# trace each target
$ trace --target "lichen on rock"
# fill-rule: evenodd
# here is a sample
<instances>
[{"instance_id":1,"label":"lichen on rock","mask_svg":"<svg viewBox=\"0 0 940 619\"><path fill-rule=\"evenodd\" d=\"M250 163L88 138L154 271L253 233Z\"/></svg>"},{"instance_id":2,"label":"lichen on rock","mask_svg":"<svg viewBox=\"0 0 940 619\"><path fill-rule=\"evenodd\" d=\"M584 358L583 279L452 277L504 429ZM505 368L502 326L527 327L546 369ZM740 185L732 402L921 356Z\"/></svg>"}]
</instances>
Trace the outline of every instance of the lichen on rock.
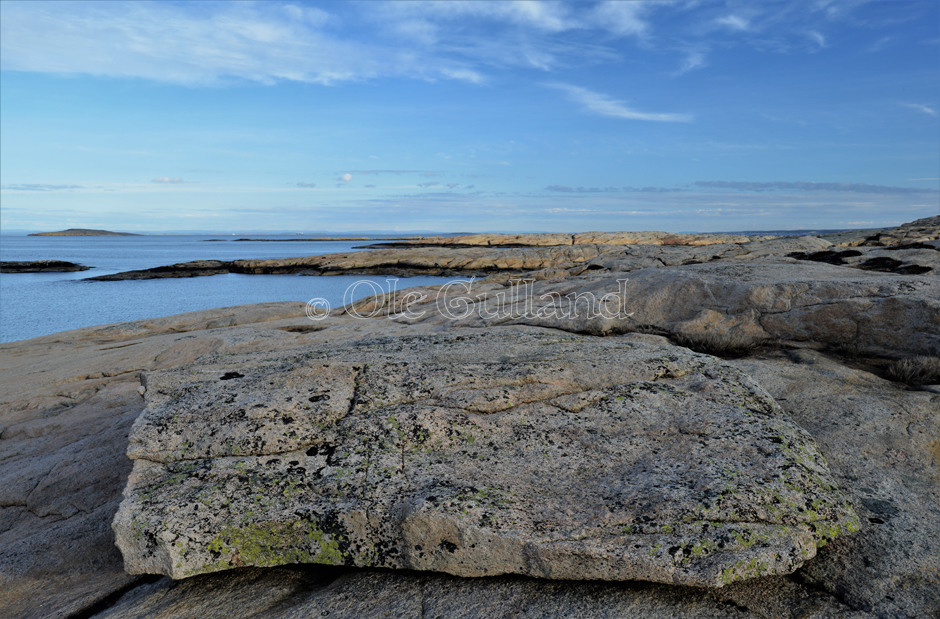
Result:
<instances>
[{"instance_id":1,"label":"lichen on rock","mask_svg":"<svg viewBox=\"0 0 940 619\"><path fill-rule=\"evenodd\" d=\"M518 326L475 333L385 337L323 345L312 351L222 356L215 361L147 374L147 407L134 425L128 450L135 464L113 525L129 573L163 573L176 578L241 566L316 563L439 571L466 577L512 573L555 579L641 580L718 587L747 577L793 572L830 539L859 527L853 508L839 493L811 436L790 421L763 388L729 364L646 335L594 338Z\"/></svg>"}]
</instances>

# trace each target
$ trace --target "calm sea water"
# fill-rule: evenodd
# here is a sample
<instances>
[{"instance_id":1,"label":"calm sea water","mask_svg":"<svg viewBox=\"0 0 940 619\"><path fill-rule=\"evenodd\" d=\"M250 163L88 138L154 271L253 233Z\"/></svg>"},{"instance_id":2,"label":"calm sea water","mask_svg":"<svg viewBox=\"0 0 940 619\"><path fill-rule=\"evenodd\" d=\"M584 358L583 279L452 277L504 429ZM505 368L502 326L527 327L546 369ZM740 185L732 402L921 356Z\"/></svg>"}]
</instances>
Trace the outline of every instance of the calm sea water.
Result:
<instances>
[{"instance_id":1,"label":"calm sea water","mask_svg":"<svg viewBox=\"0 0 940 619\"><path fill-rule=\"evenodd\" d=\"M307 301L316 297L324 298L334 307L341 306L351 285L358 281L370 281L381 290L388 289L387 276L342 276L252 275L230 274L193 278L101 282L87 281L88 277L200 259L232 260L295 257L350 251L367 242L251 241L207 241L226 237L189 235L118 237L40 237L0 235L0 261L65 260L93 267L87 271L68 273L0 273L0 342L15 341L82 327L170 315L190 311L251 303L278 301ZM450 278L430 277L398 278L397 288L447 282ZM373 287L361 284L351 289L353 299L373 295ZM265 238L291 238L270 235Z\"/></svg>"}]
</instances>

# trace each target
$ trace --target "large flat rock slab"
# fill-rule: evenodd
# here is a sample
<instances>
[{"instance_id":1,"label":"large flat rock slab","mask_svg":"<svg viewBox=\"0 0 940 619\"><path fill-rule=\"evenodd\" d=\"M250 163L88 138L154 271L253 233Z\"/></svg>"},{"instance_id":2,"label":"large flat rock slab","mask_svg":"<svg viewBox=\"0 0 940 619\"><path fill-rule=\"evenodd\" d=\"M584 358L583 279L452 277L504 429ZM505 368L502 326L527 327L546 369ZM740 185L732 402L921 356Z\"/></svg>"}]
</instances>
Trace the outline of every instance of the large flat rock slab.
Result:
<instances>
[{"instance_id":1,"label":"large flat rock slab","mask_svg":"<svg viewBox=\"0 0 940 619\"><path fill-rule=\"evenodd\" d=\"M721 361L644 336L597 338L537 330L496 329L481 333L399 336L313 346L305 352L248 354L146 374L146 409L133 426L128 453L135 463L113 525L128 573L163 573L175 578L243 566L314 563L432 570L466 577L515 573L554 579L642 580L716 587L749 577L793 572L832 538L859 526L851 506L842 498L810 436L787 419L773 399L744 373Z\"/></svg>"}]
</instances>

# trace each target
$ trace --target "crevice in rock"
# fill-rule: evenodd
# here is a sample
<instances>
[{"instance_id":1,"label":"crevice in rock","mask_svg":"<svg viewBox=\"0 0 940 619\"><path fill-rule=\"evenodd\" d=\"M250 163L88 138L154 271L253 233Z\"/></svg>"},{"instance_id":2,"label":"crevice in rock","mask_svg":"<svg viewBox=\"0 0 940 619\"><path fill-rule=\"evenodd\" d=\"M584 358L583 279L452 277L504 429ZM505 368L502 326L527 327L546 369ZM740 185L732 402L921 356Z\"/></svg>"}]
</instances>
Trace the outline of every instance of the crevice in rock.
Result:
<instances>
[{"instance_id":1,"label":"crevice in rock","mask_svg":"<svg viewBox=\"0 0 940 619\"><path fill-rule=\"evenodd\" d=\"M836 591L830 591L821 583L811 580L799 570L791 574L786 577L793 582L806 590L824 595L834 600L838 603L856 612L869 612L872 610L865 606L854 603Z\"/></svg>"},{"instance_id":2,"label":"crevice in rock","mask_svg":"<svg viewBox=\"0 0 940 619\"><path fill-rule=\"evenodd\" d=\"M125 595L129 592L139 587L155 583L165 578L165 577L157 575L145 575L135 579L131 582L94 602L68 615L68 619L87 619L95 616L107 610L113 606Z\"/></svg>"}]
</instances>

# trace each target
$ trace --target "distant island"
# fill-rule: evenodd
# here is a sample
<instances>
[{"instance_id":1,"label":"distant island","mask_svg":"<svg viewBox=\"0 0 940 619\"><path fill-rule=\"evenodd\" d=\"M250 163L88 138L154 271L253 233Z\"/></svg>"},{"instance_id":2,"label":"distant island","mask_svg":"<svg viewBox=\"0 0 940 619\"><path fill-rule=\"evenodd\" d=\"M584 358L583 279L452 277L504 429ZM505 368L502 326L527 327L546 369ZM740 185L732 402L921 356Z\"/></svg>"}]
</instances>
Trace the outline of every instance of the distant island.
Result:
<instances>
[{"instance_id":1,"label":"distant island","mask_svg":"<svg viewBox=\"0 0 940 619\"><path fill-rule=\"evenodd\" d=\"M31 233L27 236L140 236L139 234L92 229L72 228L60 231Z\"/></svg>"},{"instance_id":2,"label":"distant island","mask_svg":"<svg viewBox=\"0 0 940 619\"><path fill-rule=\"evenodd\" d=\"M72 262L57 260L37 260L35 261L4 261L0 262L0 273L44 272L61 272L84 271L93 268Z\"/></svg>"}]
</instances>

